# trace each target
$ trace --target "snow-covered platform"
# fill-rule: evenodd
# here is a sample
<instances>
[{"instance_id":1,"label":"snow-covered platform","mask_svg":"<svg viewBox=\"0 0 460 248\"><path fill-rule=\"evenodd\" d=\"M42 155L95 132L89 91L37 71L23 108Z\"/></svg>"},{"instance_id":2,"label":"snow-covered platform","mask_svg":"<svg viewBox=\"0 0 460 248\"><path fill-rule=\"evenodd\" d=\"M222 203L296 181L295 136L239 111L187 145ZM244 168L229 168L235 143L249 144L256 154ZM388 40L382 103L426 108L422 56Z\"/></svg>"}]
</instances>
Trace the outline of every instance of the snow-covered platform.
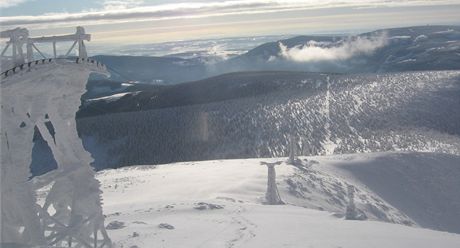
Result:
<instances>
[{"instance_id":1,"label":"snow-covered platform","mask_svg":"<svg viewBox=\"0 0 460 248\"><path fill-rule=\"evenodd\" d=\"M317 157L301 157L297 166L286 164L286 158L225 160L178 163L154 166L136 166L99 172L97 176L102 184L106 222L111 239L120 247L213 247L386 247L459 247L460 241L460 197L460 181L460 156L432 153L372 153L366 154L340 155ZM267 168L263 163L274 163L282 161L276 167L278 188L285 205L272 206L263 204L267 181ZM343 219L346 203L346 188L349 184L356 187L355 204L367 217L367 221L351 221Z\"/></svg>"}]
</instances>

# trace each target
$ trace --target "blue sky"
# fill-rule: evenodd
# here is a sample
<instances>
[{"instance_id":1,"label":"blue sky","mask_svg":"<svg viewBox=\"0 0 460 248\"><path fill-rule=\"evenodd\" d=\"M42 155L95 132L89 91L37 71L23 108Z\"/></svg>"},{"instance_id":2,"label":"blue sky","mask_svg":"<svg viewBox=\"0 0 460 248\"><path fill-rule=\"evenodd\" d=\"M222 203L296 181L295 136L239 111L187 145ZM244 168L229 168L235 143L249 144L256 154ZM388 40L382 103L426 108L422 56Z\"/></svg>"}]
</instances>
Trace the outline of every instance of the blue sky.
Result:
<instances>
[{"instance_id":1,"label":"blue sky","mask_svg":"<svg viewBox=\"0 0 460 248\"><path fill-rule=\"evenodd\" d=\"M180 1L166 0L1 0L0 5L0 24L3 30L19 26L28 28L32 35L49 35L73 32L75 26L82 25L93 35L93 42L103 44L137 44L176 40L245 36L287 34L300 34L358 32L388 27L434 24L460 24L460 0L386 0L382 1L370 0L342 0L338 1L328 0L219 0Z\"/></svg>"}]
</instances>

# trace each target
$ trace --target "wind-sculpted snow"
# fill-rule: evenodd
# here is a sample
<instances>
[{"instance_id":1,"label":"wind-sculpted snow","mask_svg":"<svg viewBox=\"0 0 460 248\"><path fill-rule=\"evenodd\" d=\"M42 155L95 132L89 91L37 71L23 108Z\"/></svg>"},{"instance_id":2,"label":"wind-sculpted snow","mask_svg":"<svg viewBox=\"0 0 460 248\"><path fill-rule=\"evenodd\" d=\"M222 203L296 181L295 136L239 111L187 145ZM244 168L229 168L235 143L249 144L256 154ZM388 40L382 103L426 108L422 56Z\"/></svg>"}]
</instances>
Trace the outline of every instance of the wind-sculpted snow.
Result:
<instances>
[{"instance_id":1,"label":"wind-sculpted snow","mask_svg":"<svg viewBox=\"0 0 460 248\"><path fill-rule=\"evenodd\" d=\"M387 203L405 214L422 227L444 231L460 233L460 194L458 190L460 186L460 165L459 156L455 155L434 153L409 153L402 153L380 154L379 155L367 154L358 159L352 155L345 155L349 158L347 162L336 158L328 159L337 169L334 174L340 178L352 175L354 179L366 185L366 189L371 191L380 196Z\"/></svg>"},{"instance_id":2,"label":"wind-sculpted snow","mask_svg":"<svg viewBox=\"0 0 460 248\"><path fill-rule=\"evenodd\" d=\"M107 215L108 232L118 247L150 247L154 244L161 244L165 247L274 247L386 247L457 247L460 240L460 195L458 191L460 184L460 156L434 153L420 153L388 152L384 153L354 154L310 157L299 157L294 165L287 162L287 158L268 158L200 161L148 166L133 166L112 170L104 170L97 173L97 177L101 182L104 193L104 211ZM276 164L276 182L283 205L276 206L264 204L267 187L267 164ZM365 214L367 221L344 221L348 199L347 188L351 186L355 189L354 203L358 212ZM437 232L426 228L444 231Z\"/></svg>"},{"instance_id":3,"label":"wind-sculpted snow","mask_svg":"<svg viewBox=\"0 0 460 248\"><path fill-rule=\"evenodd\" d=\"M287 86L264 94L224 101L93 117L79 120L80 134L87 140L106 148L106 151L92 152L98 168L136 164L150 164L177 161L199 160L227 158L262 157L287 156L288 136L293 134L298 142L298 149L302 155L332 154L380 151L427 151L460 154L460 71L440 71L436 72L416 72L368 75L332 75L320 74L305 76L304 80L290 81L287 75L284 80L277 79L278 84ZM251 82L241 80L230 83L247 88ZM97 159L110 157L111 161Z\"/></svg>"}]
</instances>

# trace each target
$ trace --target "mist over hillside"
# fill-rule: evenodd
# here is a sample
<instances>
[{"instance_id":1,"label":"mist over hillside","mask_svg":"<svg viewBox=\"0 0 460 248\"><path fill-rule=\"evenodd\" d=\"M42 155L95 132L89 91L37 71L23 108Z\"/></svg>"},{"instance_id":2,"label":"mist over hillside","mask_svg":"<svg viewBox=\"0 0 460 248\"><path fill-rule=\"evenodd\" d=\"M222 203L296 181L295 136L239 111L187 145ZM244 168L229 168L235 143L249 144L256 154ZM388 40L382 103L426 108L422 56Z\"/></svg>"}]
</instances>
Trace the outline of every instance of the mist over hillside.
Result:
<instances>
[{"instance_id":1,"label":"mist over hillside","mask_svg":"<svg viewBox=\"0 0 460 248\"><path fill-rule=\"evenodd\" d=\"M437 70L460 69L460 26L420 26L418 27L400 28L379 30L350 37L308 36L301 36L262 45L238 57L229 60L225 66L237 70L243 70L248 68L270 70L275 69L284 69L310 71L351 73L374 72L389 72L415 70Z\"/></svg>"},{"instance_id":2,"label":"mist over hillside","mask_svg":"<svg viewBox=\"0 0 460 248\"><path fill-rule=\"evenodd\" d=\"M419 26L417 27L398 28L379 30L354 36L300 36L262 44L240 55L231 57L227 60L212 62L200 59L200 57L186 58L174 57L174 55L163 57L121 56L111 56L101 55L94 58L108 65L112 72L114 80L129 80L153 83L171 84L197 80L230 72L262 70L290 70L300 71L354 73L371 72L388 72L414 70L441 70L460 69L460 26Z\"/></svg>"}]
</instances>

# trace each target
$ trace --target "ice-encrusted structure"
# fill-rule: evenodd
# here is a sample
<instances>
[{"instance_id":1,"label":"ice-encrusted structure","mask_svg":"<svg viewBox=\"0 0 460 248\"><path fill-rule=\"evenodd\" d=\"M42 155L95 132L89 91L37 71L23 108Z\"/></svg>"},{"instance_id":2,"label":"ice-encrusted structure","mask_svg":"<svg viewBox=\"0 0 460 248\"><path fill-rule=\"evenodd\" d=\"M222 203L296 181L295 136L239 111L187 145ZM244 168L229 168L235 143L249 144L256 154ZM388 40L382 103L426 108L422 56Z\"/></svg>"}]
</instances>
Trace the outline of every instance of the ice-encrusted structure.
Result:
<instances>
[{"instance_id":1,"label":"ice-encrusted structure","mask_svg":"<svg viewBox=\"0 0 460 248\"><path fill-rule=\"evenodd\" d=\"M76 130L75 113L80 103L80 96L84 93L86 83L90 73L106 73L106 68L98 63L85 58L80 58L75 60L47 60L42 63L33 63L14 74L2 79L1 84L1 212L2 215L1 244L36 245L51 247L111 247L111 242L104 228L104 219L102 211L99 184L90 165L92 159L90 155L83 147ZM31 153L33 145L32 138L37 128L49 145L59 168L37 179L29 180L30 175ZM35 190L45 186L51 187L45 201L40 203L36 201Z\"/></svg>"},{"instance_id":2,"label":"ice-encrusted structure","mask_svg":"<svg viewBox=\"0 0 460 248\"><path fill-rule=\"evenodd\" d=\"M355 190L353 186L352 185L348 185L347 189L348 203L346 208L345 219L350 220L355 220L357 217L358 216L356 208L354 201L354 192Z\"/></svg>"},{"instance_id":3,"label":"ice-encrusted structure","mask_svg":"<svg viewBox=\"0 0 460 248\"><path fill-rule=\"evenodd\" d=\"M296 162L296 158L297 148L295 142L295 137L293 135L289 135L289 157L288 161L290 164L294 164Z\"/></svg>"},{"instance_id":4,"label":"ice-encrusted structure","mask_svg":"<svg viewBox=\"0 0 460 248\"><path fill-rule=\"evenodd\" d=\"M276 175L275 166L281 163L277 162L273 163L264 163L266 162L262 163L262 164L266 165L268 170L267 183L267 190L265 196L265 203L268 205L281 205L285 203L281 200L281 198L277 187L276 180Z\"/></svg>"},{"instance_id":5,"label":"ice-encrusted structure","mask_svg":"<svg viewBox=\"0 0 460 248\"><path fill-rule=\"evenodd\" d=\"M6 43L6 45L1 52L0 58L2 71L7 73L6 69L14 69L14 67L19 67L23 68L24 64L33 62L34 58L34 51L43 57L43 59L47 59L40 49L35 45L41 43L47 43L52 44L54 58L58 58L56 42L74 42L63 57L67 57L77 46L78 50L78 54L79 58L87 58L87 53L84 41L90 41L91 35L86 33L84 27L78 26L74 34L66 35L43 36L34 38L29 36L29 31L25 28L17 28L9 30L0 31L0 38L9 39ZM7 55L7 51L10 51L10 56Z\"/></svg>"}]
</instances>

